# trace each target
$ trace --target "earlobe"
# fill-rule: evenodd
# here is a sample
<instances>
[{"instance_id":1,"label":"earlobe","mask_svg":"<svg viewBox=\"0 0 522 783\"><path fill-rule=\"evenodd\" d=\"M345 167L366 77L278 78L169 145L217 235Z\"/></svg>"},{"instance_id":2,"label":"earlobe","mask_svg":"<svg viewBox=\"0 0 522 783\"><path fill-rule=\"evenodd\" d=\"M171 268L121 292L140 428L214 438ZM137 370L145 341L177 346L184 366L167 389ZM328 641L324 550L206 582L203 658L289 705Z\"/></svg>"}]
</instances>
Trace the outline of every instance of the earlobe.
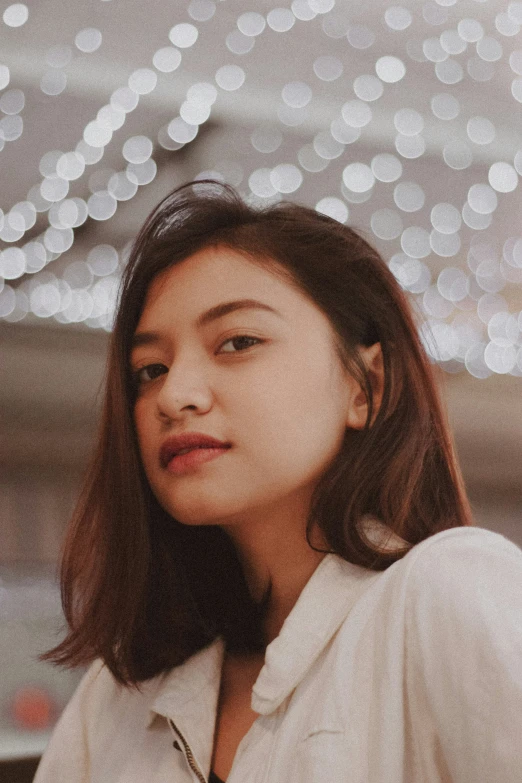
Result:
<instances>
[{"instance_id":1,"label":"earlobe","mask_svg":"<svg viewBox=\"0 0 522 783\"><path fill-rule=\"evenodd\" d=\"M372 418L370 425L372 425L378 413L382 400L384 388L384 366L382 352L380 343L376 343L371 346L359 348L359 354L365 364L373 395ZM354 394L350 402L346 423L348 428L360 430L364 428L368 415L368 403L364 389L356 382Z\"/></svg>"}]
</instances>

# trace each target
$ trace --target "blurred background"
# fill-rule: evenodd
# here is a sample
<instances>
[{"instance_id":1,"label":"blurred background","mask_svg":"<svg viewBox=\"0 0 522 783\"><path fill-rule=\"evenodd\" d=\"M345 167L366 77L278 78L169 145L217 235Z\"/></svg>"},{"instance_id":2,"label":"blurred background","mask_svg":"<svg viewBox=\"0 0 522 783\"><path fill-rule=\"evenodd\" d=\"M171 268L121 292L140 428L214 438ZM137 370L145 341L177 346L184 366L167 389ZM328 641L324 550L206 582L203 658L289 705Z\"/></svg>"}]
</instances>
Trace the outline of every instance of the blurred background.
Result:
<instances>
[{"instance_id":1,"label":"blurred background","mask_svg":"<svg viewBox=\"0 0 522 783\"><path fill-rule=\"evenodd\" d=\"M210 176L233 184L247 200L261 204L290 198L353 226L381 251L418 312L420 334L438 373L476 521L522 545L522 247L520 179L522 175L522 3L499 0L373 0L365 3L358 0L181 0L175 3L156 0L46 0L0 5L0 396L2 409L0 539L0 778L29 781L54 725L83 673L40 663L35 658L65 636L58 584L59 551L95 435L106 353L118 283L131 242L150 210L172 189L190 179Z\"/></svg>"}]
</instances>

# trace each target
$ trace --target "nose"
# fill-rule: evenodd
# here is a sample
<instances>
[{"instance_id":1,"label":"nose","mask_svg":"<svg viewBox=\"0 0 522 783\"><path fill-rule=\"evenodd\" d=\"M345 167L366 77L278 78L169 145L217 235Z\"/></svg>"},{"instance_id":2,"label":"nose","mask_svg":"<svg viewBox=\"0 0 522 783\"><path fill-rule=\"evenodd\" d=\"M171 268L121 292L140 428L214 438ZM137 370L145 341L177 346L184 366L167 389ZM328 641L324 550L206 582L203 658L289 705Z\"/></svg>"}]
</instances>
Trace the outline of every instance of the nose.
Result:
<instances>
[{"instance_id":1,"label":"nose","mask_svg":"<svg viewBox=\"0 0 522 783\"><path fill-rule=\"evenodd\" d=\"M178 364L171 366L161 386L156 399L157 414L160 419L177 419L185 409L194 410L201 412L205 412L211 407L212 397L209 386L204 377L203 372L193 368L189 368L186 363L184 365Z\"/></svg>"}]
</instances>

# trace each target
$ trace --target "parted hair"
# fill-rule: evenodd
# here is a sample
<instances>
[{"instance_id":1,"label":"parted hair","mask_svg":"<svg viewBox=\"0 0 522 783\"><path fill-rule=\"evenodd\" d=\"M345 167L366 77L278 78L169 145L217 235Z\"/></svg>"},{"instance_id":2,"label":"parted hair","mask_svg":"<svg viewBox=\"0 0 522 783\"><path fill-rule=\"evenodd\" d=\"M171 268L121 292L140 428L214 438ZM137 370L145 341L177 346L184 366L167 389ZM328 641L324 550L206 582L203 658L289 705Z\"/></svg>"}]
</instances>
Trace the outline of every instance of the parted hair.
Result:
<instances>
[{"instance_id":1,"label":"parted hair","mask_svg":"<svg viewBox=\"0 0 522 783\"><path fill-rule=\"evenodd\" d=\"M178 665L221 635L232 652L262 651L266 646L261 627L271 591L258 603L253 602L232 541L218 525L183 525L163 509L150 489L142 464L133 419L135 393L130 368L130 348L149 286L157 275L208 246L230 248L282 277L314 301L332 324L337 357L366 392L369 410L366 426L360 431L351 430L314 490L307 523L307 541L314 525L321 529L329 551L352 563L377 571L385 570L419 542L446 528L474 524L436 381L436 369L425 352L412 305L380 254L355 230L308 207L287 201L261 206L247 203L231 186L212 180L202 180L177 187L150 214L133 244L121 282L107 360L103 404L97 440L60 553L60 589L67 627L65 640L38 658L71 668L101 658L120 684L140 690L140 683ZM384 394L374 419L372 386L357 348L381 343L384 368ZM396 550L381 546L365 534L364 519L376 519L405 542Z\"/></svg>"}]
</instances>

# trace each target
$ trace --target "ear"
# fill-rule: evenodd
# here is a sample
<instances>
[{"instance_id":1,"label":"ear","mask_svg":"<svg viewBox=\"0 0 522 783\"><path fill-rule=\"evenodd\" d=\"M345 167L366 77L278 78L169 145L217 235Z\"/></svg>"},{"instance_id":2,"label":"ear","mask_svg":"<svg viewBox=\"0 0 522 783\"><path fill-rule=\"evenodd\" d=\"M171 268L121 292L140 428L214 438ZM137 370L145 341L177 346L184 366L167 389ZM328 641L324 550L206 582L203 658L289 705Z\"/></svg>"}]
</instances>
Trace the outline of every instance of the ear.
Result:
<instances>
[{"instance_id":1,"label":"ear","mask_svg":"<svg viewBox=\"0 0 522 783\"><path fill-rule=\"evenodd\" d=\"M381 405L384 388L384 367L381 347L380 343L376 343L369 347L359 346L359 354L366 367L373 394L373 405L371 425L373 424ZM346 424L348 428L359 430L364 429L368 414L368 404L364 390L356 380L351 378L354 391L350 399Z\"/></svg>"}]
</instances>

